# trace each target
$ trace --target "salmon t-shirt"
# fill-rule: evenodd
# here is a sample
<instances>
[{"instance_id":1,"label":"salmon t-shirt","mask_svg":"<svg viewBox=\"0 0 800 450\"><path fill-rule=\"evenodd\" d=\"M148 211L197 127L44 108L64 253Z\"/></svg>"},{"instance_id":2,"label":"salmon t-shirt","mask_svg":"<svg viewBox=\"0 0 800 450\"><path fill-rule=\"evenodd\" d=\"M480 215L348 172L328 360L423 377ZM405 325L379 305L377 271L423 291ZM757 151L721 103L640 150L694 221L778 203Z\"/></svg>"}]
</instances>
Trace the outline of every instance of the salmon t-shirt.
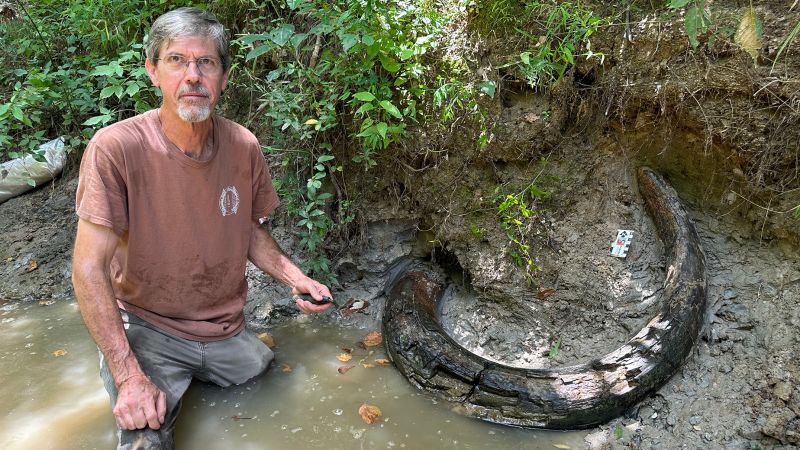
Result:
<instances>
[{"instance_id":1,"label":"salmon t-shirt","mask_svg":"<svg viewBox=\"0 0 800 450\"><path fill-rule=\"evenodd\" d=\"M76 199L76 212L80 218L112 229L120 238L110 268L112 286L119 306L164 330L180 337L200 341L211 341L225 339L238 333L244 326L243 309L247 294L245 271L251 234L254 224L268 216L280 204L266 163L255 136L242 126L221 117L213 116L212 156L206 161L197 161L187 156L166 138L156 109L99 130L88 145L82 160Z\"/></svg>"}]
</instances>

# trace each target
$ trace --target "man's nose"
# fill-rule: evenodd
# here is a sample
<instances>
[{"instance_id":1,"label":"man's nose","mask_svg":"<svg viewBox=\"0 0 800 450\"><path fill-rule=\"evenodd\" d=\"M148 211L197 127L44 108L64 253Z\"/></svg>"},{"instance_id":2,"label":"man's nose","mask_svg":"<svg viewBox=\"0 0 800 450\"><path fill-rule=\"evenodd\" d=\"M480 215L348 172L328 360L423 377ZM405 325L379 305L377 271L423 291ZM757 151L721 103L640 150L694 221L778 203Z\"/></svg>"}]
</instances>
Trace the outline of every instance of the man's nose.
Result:
<instances>
[{"instance_id":1,"label":"man's nose","mask_svg":"<svg viewBox=\"0 0 800 450\"><path fill-rule=\"evenodd\" d=\"M185 68L184 77L187 81L192 82L198 82L203 73L200 70L199 66L195 60L189 60L187 63L187 67Z\"/></svg>"}]
</instances>

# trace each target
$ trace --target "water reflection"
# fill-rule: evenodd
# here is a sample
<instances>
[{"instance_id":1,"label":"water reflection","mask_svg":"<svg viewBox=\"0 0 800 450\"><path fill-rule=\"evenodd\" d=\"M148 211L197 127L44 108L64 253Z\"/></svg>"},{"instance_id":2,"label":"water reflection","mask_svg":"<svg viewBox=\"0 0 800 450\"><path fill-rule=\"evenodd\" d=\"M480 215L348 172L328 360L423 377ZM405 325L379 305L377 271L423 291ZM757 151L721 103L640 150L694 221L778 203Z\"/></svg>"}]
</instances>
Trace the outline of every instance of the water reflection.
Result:
<instances>
[{"instance_id":1,"label":"water reflection","mask_svg":"<svg viewBox=\"0 0 800 450\"><path fill-rule=\"evenodd\" d=\"M552 449L556 443L576 449L585 447L582 434L524 430L490 424L460 416L450 411L449 407L416 390L391 366L364 367L359 363L374 364L375 359L386 357L381 346L372 354L354 345L370 330L343 330L318 321L296 323L273 330L276 360L269 372L261 378L233 388L222 389L210 384L194 383L186 395L178 425L176 440L178 449L367 449L390 448L421 449L437 448L470 449ZM49 306L12 304L0 305L0 380L0 449L109 449L115 446L114 424L107 396L100 381L96 348L84 328L75 303L61 303ZM357 413L362 403L376 405L383 411L384 423L367 426ZM352 348L353 359L345 363L335 358L343 352L342 347ZM349 372L340 375L337 370L341 365L356 365ZM66 350L64 356L53 356L57 350Z\"/></svg>"}]
</instances>

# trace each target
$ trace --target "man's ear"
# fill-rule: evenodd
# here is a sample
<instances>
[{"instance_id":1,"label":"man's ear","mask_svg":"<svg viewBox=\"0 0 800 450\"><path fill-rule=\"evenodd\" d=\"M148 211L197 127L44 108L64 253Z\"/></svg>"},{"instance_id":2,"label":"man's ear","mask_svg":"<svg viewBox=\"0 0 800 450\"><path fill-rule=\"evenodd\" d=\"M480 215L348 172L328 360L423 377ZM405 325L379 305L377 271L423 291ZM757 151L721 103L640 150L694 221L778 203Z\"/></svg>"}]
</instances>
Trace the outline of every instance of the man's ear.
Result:
<instances>
[{"instance_id":1,"label":"man's ear","mask_svg":"<svg viewBox=\"0 0 800 450\"><path fill-rule=\"evenodd\" d=\"M156 68L155 64L153 64L149 58L146 58L145 63L145 67L149 77L154 87L159 87L158 77L156 73Z\"/></svg>"}]
</instances>

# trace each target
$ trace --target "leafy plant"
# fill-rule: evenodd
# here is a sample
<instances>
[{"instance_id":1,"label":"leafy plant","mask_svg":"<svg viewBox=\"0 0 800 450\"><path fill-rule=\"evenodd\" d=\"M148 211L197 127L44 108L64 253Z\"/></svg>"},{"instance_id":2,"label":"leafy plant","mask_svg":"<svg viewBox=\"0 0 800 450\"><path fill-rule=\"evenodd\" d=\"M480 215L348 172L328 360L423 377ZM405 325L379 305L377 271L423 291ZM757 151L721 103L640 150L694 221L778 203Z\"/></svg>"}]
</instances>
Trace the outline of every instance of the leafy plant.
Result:
<instances>
[{"instance_id":1,"label":"leafy plant","mask_svg":"<svg viewBox=\"0 0 800 450\"><path fill-rule=\"evenodd\" d=\"M309 269L318 277L334 276L329 273L330 263L324 251L327 237L353 221L352 203L347 191L338 187L336 179L349 168L369 169L377 165L382 153L405 138L410 126L419 122L421 118L437 116L440 121L453 120L459 110L481 119L481 112L475 100L477 87L466 86L446 70L439 71L427 55L436 49L446 23L432 3L407 1L347 0L313 1L287 1L285 8L273 8L275 15L258 17L247 26L249 30L235 40L239 55L238 75L231 82L257 92L257 108L250 120L264 119L271 136L266 141L267 152L279 158L284 169L277 185L291 215L303 229L300 242L309 255ZM491 89L484 83L482 93ZM328 165L335 158L339 165Z\"/></svg>"},{"instance_id":2,"label":"leafy plant","mask_svg":"<svg viewBox=\"0 0 800 450\"><path fill-rule=\"evenodd\" d=\"M551 347L548 354L548 358L552 360L556 358L558 355L562 341L563 340L559 337L558 339Z\"/></svg>"},{"instance_id":3,"label":"leafy plant","mask_svg":"<svg viewBox=\"0 0 800 450\"><path fill-rule=\"evenodd\" d=\"M538 89L546 88L561 79L567 70L575 64L578 57L599 58L601 65L604 60L604 54L592 50L590 38L605 21L582 5L580 1L548 2L527 2L523 4L506 0L495 0L487 2L475 2L471 3L476 13L476 21L486 30L511 28L516 30L516 34L522 38L527 48L515 58L499 68L513 68L518 71L531 87ZM531 23L537 31L532 30Z\"/></svg>"},{"instance_id":4,"label":"leafy plant","mask_svg":"<svg viewBox=\"0 0 800 450\"><path fill-rule=\"evenodd\" d=\"M533 275L541 269L532 253L529 235L533 226L536 214L532 207L535 201L549 198L552 193L541 190L535 183L531 183L525 190L516 194L507 194L499 204L497 208L500 219L500 224L510 241L511 247L509 254L516 265L524 270L525 277L529 284L533 284Z\"/></svg>"},{"instance_id":5,"label":"leafy plant","mask_svg":"<svg viewBox=\"0 0 800 450\"><path fill-rule=\"evenodd\" d=\"M668 8L675 9L685 9L684 29L693 48L697 48L699 45L698 37L708 31L711 21L706 8L706 0L671 0Z\"/></svg>"}]
</instances>

